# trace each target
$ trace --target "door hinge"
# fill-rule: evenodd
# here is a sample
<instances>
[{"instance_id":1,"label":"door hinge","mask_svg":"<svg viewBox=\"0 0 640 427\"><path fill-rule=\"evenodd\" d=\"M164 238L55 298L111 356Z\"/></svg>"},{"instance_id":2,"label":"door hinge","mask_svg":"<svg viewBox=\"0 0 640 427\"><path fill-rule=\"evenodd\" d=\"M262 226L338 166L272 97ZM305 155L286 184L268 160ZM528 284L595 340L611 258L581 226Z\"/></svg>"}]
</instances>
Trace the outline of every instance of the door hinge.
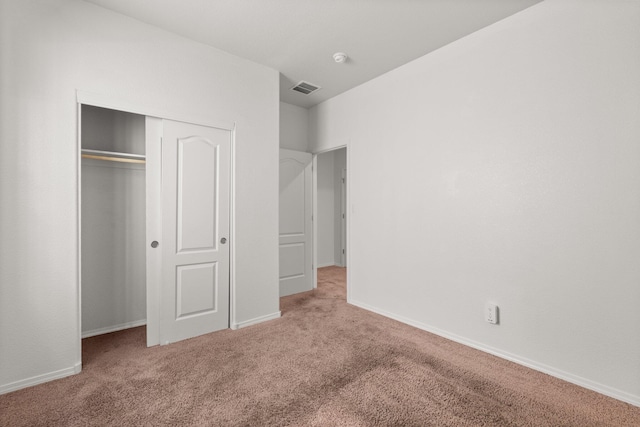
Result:
<instances>
[{"instance_id":1,"label":"door hinge","mask_svg":"<svg viewBox=\"0 0 640 427\"><path fill-rule=\"evenodd\" d=\"M343 255L345 252L344 248L342 251Z\"/></svg>"}]
</instances>

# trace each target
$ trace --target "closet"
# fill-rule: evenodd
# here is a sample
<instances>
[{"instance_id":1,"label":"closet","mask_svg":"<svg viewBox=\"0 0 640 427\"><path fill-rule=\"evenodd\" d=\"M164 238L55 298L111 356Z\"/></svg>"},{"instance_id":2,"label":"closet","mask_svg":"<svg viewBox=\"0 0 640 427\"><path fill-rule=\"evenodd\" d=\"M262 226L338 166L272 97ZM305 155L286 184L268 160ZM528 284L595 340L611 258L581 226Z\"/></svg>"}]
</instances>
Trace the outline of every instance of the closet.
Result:
<instances>
[{"instance_id":1,"label":"closet","mask_svg":"<svg viewBox=\"0 0 640 427\"><path fill-rule=\"evenodd\" d=\"M81 105L81 262L82 338L146 324L146 217L145 196L146 192L145 175L145 116L86 105Z\"/></svg>"},{"instance_id":2,"label":"closet","mask_svg":"<svg viewBox=\"0 0 640 427\"><path fill-rule=\"evenodd\" d=\"M147 345L167 344L230 327L231 206L231 157L234 126L213 127L108 109L79 102L80 114L80 196L81 334L82 338L146 324Z\"/></svg>"}]
</instances>

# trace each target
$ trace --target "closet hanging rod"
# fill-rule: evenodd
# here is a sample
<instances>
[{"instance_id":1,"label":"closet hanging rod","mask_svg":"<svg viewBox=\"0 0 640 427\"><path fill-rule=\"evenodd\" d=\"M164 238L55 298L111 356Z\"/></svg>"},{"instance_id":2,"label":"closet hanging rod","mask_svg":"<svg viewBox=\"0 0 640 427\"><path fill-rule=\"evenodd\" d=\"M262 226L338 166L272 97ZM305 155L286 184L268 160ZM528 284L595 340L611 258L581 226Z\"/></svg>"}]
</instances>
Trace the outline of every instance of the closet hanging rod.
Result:
<instances>
[{"instance_id":1,"label":"closet hanging rod","mask_svg":"<svg viewBox=\"0 0 640 427\"><path fill-rule=\"evenodd\" d=\"M106 151L102 150L82 149L82 157L90 159L129 163L146 163L145 159L145 155L127 153Z\"/></svg>"},{"instance_id":2,"label":"closet hanging rod","mask_svg":"<svg viewBox=\"0 0 640 427\"><path fill-rule=\"evenodd\" d=\"M143 159L135 159L118 157L102 156L95 155L89 154L83 154L82 156L83 158L99 160L118 162L129 163L136 163L143 164L147 162Z\"/></svg>"},{"instance_id":3,"label":"closet hanging rod","mask_svg":"<svg viewBox=\"0 0 640 427\"><path fill-rule=\"evenodd\" d=\"M87 149L82 149L82 154L92 154L97 155L112 156L130 158L145 159L146 155L138 154L119 152L101 150Z\"/></svg>"}]
</instances>

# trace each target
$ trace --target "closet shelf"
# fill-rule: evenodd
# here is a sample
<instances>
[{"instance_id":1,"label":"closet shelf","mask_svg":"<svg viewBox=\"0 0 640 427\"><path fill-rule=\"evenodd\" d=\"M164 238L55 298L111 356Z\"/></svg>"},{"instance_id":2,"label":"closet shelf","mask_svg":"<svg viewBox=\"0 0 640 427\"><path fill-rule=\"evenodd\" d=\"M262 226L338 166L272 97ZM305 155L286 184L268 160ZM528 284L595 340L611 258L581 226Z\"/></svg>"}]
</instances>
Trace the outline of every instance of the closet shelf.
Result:
<instances>
[{"instance_id":1,"label":"closet shelf","mask_svg":"<svg viewBox=\"0 0 640 427\"><path fill-rule=\"evenodd\" d=\"M144 155L127 153L117 152L99 150L85 149L81 149L82 158L109 161L129 163L146 163L146 156Z\"/></svg>"}]
</instances>

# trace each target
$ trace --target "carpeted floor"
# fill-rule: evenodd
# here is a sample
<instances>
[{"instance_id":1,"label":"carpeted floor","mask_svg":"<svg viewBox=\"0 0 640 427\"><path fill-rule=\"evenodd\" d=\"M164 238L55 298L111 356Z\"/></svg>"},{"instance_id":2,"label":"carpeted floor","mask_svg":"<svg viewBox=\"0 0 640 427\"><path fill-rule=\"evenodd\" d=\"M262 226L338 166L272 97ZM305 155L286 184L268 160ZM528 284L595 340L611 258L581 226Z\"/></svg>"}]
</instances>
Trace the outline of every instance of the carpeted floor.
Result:
<instances>
[{"instance_id":1,"label":"carpeted floor","mask_svg":"<svg viewBox=\"0 0 640 427\"><path fill-rule=\"evenodd\" d=\"M345 302L345 271L340 267L320 269L319 289L281 299L282 318L236 331L227 330L168 346L145 348L145 328L136 328L83 340L83 372L75 376L0 396L0 426L139 426L143 425L284 426L640 426L640 409L352 306Z\"/></svg>"}]
</instances>

